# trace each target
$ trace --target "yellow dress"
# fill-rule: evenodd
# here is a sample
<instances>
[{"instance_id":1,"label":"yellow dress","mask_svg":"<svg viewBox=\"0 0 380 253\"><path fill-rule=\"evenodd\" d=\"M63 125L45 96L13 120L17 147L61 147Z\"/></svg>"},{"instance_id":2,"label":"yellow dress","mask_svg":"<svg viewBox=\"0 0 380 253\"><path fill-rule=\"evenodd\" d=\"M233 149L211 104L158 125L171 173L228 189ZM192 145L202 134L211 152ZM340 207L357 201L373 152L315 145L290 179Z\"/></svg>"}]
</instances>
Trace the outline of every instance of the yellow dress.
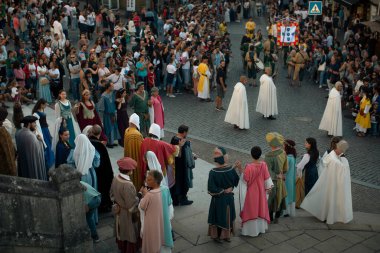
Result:
<instances>
[{"instance_id":1,"label":"yellow dress","mask_svg":"<svg viewBox=\"0 0 380 253\"><path fill-rule=\"evenodd\" d=\"M371 128L370 113L368 112L362 116L359 112L355 120L355 121L361 128L365 128L366 129ZM361 101L360 102L360 112L362 112L364 113L366 106L371 106L371 102L369 98L363 97Z\"/></svg>"},{"instance_id":2,"label":"yellow dress","mask_svg":"<svg viewBox=\"0 0 380 253\"><path fill-rule=\"evenodd\" d=\"M129 157L133 159L137 162L137 166L136 170L134 170L132 175L130 177L137 191L139 191L141 187L142 185L143 187L143 181L144 175L142 175L141 162L141 144L143 140L143 136L142 135L137 129L133 127L130 127L126 129L124 137L124 157Z\"/></svg>"}]
</instances>

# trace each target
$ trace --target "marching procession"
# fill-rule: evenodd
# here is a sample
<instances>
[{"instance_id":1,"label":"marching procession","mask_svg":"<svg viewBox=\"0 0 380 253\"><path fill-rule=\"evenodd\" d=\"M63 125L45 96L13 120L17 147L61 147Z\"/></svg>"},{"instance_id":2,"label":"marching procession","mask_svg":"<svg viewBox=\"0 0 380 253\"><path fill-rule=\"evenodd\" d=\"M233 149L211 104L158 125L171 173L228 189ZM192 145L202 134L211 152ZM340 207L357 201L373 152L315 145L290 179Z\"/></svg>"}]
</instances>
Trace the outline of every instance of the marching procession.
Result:
<instances>
[{"instance_id":1,"label":"marching procession","mask_svg":"<svg viewBox=\"0 0 380 253\"><path fill-rule=\"evenodd\" d=\"M219 128L225 122L229 124L233 135L249 135L248 130L256 128L251 115L257 111L265 125L281 121L283 108L279 86L286 86L293 91L317 87L325 93L327 102L318 127L332 143L326 151L313 136L302 136L304 143L298 143L281 133L281 128L260 133L265 141L266 147L252 143L249 152L252 160L244 165L240 158L233 162L229 157L228 142L218 145L207 155L214 163L208 174L207 185L202 186L210 196L206 234L217 244L230 243L238 227L242 236L256 237L267 232L269 225L297 215L297 209L303 209L325 224L348 223L354 219L349 158L347 154L349 143L344 139L343 113L350 111L353 130L358 138L370 138L379 134L380 67L376 53L377 33L373 33L360 23L360 16L350 16L346 7L326 2L310 7L307 1L247 1L163 1L160 6L155 2L138 12L129 13L126 19L104 6L54 0L0 1L1 13L0 30L0 157L3 161L0 174L47 181L51 180L49 172L65 164L80 172L84 193L86 220L93 242L98 243L101 239L96 227L102 214L113 213L115 241L119 252L140 253L172 252L175 245L173 221L178 206L191 209L198 196L190 197L189 192L193 185L198 158L188 135L193 130L185 122L197 121L180 106L171 109L176 113L169 114L165 106L190 97L204 108L212 106L213 113L223 115L212 127ZM183 119L168 143L164 139L170 132L165 125L178 114ZM237 24L244 29L240 42L231 38L229 27ZM232 58L241 58L240 74L230 73ZM249 89L258 89L254 112L250 104ZM117 152L118 158L114 162L110 152ZM237 216L241 221L240 226L235 225ZM228 108L223 108L223 101L228 101ZM306 152L299 156L302 145ZM287 83L279 82L284 75ZM204 132L209 131L204 121ZM238 44L239 52L232 50ZM225 96L231 90L231 99Z\"/></svg>"}]
</instances>

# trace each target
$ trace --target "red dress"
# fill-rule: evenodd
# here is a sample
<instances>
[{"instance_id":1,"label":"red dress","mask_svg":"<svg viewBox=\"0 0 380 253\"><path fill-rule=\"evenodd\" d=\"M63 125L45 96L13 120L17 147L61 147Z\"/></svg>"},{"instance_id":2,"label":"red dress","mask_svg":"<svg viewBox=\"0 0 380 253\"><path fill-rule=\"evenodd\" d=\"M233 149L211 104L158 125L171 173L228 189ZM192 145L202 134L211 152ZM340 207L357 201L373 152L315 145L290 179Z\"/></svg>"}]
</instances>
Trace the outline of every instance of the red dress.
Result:
<instances>
[{"instance_id":1,"label":"red dress","mask_svg":"<svg viewBox=\"0 0 380 253\"><path fill-rule=\"evenodd\" d=\"M90 106L82 102L80 102L79 113L78 111L77 117L77 121L82 132L84 128L89 125L94 125L96 124L102 127L102 130L100 138L101 141L107 141L107 138L105 134L104 135L104 130L103 125L97 112L95 108L95 104L91 101L91 105Z\"/></svg>"}]
</instances>

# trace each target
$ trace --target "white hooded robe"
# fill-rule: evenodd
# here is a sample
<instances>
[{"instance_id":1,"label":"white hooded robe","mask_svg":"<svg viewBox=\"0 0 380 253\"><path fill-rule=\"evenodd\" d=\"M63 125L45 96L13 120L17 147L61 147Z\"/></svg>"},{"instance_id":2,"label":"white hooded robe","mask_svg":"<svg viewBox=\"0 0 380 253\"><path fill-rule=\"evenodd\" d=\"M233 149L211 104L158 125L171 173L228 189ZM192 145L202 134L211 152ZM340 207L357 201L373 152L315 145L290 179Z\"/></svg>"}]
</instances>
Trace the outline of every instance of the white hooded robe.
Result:
<instances>
[{"instance_id":1,"label":"white hooded robe","mask_svg":"<svg viewBox=\"0 0 380 253\"><path fill-rule=\"evenodd\" d=\"M353 218L350 170L348 160L344 157L340 157L332 150L323 160L324 169L314 186L302 202L301 207L322 221L326 221L327 224L333 224L337 222L341 222L346 223L350 222Z\"/></svg>"},{"instance_id":2,"label":"white hooded robe","mask_svg":"<svg viewBox=\"0 0 380 253\"><path fill-rule=\"evenodd\" d=\"M342 136L342 116L341 101L341 97L340 92L334 88L333 87L329 94L329 96L325 110L321 121L319 127L320 131L321 130L329 131L328 132L329 135L338 136Z\"/></svg>"},{"instance_id":3,"label":"white hooded robe","mask_svg":"<svg viewBox=\"0 0 380 253\"><path fill-rule=\"evenodd\" d=\"M235 86L225 118L225 122L230 123L236 125L241 129L249 129L249 120L248 107L246 91L245 85L240 82L238 82Z\"/></svg>"},{"instance_id":4,"label":"white hooded robe","mask_svg":"<svg viewBox=\"0 0 380 253\"><path fill-rule=\"evenodd\" d=\"M276 87L273 81L272 77L268 76L267 74L263 74L260 78L260 87L258 99L256 109L256 111L262 114L266 117L273 116L278 114L277 99L276 91Z\"/></svg>"}]
</instances>

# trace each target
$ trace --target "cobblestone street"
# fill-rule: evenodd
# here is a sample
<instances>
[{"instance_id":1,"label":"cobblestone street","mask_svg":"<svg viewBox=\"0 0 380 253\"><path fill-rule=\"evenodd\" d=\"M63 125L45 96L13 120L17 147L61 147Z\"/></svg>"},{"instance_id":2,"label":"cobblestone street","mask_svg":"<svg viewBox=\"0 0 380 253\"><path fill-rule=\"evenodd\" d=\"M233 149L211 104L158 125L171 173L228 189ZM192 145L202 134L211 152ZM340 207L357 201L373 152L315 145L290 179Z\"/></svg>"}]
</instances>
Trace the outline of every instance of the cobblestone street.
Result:
<instances>
[{"instance_id":1,"label":"cobblestone street","mask_svg":"<svg viewBox=\"0 0 380 253\"><path fill-rule=\"evenodd\" d=\"M295 140L297 144L297 151L301 155L305 152L304 142L307 137L313 137L317 139L319 151L322 155L328 147L330 139L326 132L317 130L327 101L328 90L320 89L306 76L301 87L290 87L280 58L279 63L279 76L276 81L279 111L278 119L273 121L263 119L260 114L255 112L259 87L247 87L247 92L250 116L251 129L242 131L234 129L231 125L224 122L225 112L216 111L214 103L199 102L196 97L186 94L179 95L175 98L168 98L163 96L165 109L165 128L174 133L180 124L187 124L190 128L192 137L196 139L211 143L219 144L247 154L252 146L259 145L266 151L268 147L265 141L265 133L272 131L276 131L291 139ZM350 117L350 112L346 110L343 113L343 130L344 138L351 144L347 155L351 168L351 175L355 182L359 182L374 187L380 187L380 138L369 136L362 138L357 137L352 129L355 121ZM228 90L223 104L227 109L233 88L243 71L240 53L240 41L244 31L244 23L234 23L229 26L229 31L231 35L233 57L230 63L227 82ZM260 29L265 33L265 19L254 20ZM259 72L257 80L263 73Z\"/></svg>"}]
</instances>

